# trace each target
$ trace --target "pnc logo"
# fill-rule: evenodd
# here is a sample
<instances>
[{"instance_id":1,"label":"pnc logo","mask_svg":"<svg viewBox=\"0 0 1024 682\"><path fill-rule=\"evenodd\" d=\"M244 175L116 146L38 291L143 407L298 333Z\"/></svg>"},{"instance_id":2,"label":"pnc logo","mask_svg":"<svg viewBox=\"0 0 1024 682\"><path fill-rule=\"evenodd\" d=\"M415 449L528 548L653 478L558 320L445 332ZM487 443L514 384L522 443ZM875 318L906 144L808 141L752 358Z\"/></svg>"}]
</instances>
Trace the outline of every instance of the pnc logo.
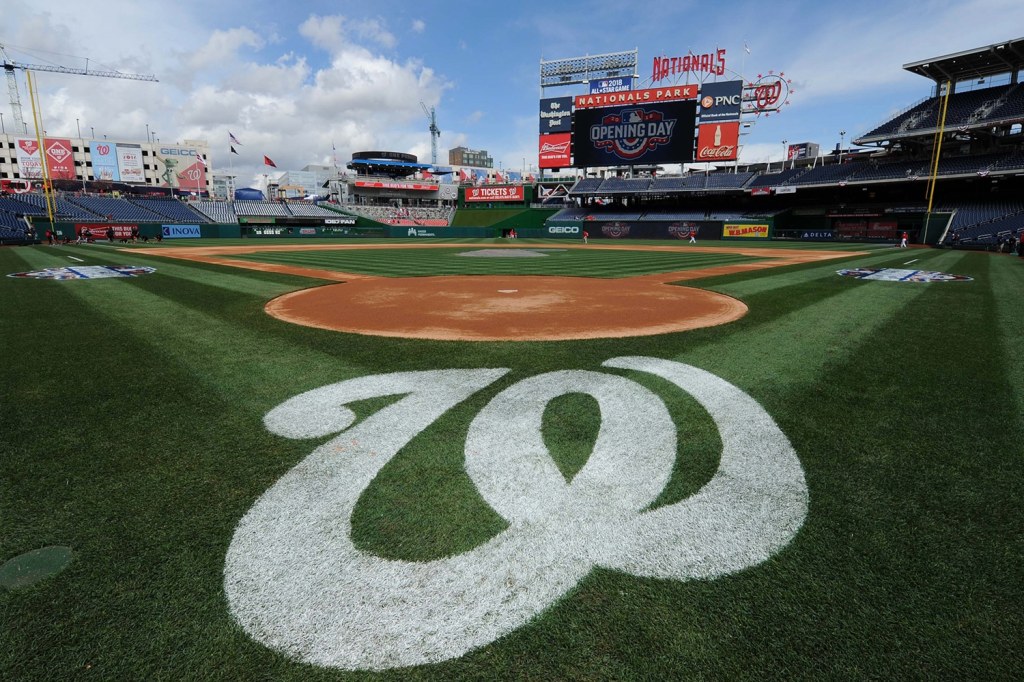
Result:
<instances>
[{"instance_id":1,"label":"pnc logo","mask_svg":"<svg viewBox=\"0 0 1024 682\"><path fill-rule=\"evenodd\" d=\"M224 587L231 614L252 638L271 648L315 665L353 670L381 670L446 661L489 644L523 626L570 594L596 567L659 580L710 580L758 565L789 544L807 515L808 497L804 474L793 446L765 410L745 392L709 372L679 362L649 357L616 357L601 364L605 371L561 370L528 377L501 390L473 417L466 432L462 466L483 501L505 520L506 528L474 548L424 562L393 559L367 552L352 538L351 517L364 492L394 456L445 413L506 376L508 368L400 372L355 378L313 389L285 401L264 415L265 428L284 439L326 439L260 497L237 525L225 559ZM678 451L677 426L661 397L629 375L636 373L656 377L692 396L716 424L722 444L718 470L699 492L674 504L654 505L673 474ZM599 406L601 422L588 462L567 481L549 453L541 427L548 403L570 393L591 396ZM359 401L392 396L398 399L360 421L348 406Z\"/></svg>"}]
</instances>

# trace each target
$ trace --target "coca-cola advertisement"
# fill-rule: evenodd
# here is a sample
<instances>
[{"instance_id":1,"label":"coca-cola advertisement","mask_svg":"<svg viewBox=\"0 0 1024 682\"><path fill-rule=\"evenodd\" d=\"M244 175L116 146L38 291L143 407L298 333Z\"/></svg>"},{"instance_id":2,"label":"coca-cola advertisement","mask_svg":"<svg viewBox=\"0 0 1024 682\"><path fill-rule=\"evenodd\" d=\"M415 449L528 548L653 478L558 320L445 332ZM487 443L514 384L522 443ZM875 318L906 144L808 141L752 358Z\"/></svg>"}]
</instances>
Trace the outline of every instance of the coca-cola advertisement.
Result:
<instances>
[{"instance_id":1,"label":"coca-cola advertisement","mask_svg":"<svg viewBox=\"0 0 1024 682\"><path fill-rule=\"evenodd\" d=\"M703 162L729 161L738 159L738 147L740 122L733 122L704 124L699 126L698 134L697 151L694 161Z\"/></svg>"}]
</instances>

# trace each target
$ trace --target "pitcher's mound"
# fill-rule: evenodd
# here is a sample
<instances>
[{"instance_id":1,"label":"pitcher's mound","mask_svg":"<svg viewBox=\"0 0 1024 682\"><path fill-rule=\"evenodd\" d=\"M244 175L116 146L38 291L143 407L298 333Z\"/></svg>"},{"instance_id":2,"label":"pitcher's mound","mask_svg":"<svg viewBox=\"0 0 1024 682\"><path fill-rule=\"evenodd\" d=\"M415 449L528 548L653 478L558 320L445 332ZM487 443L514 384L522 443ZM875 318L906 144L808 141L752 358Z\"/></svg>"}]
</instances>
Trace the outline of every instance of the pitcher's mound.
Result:
<instances>
[{"instance_id":1,"label":"pitcher's mound","mask_svg":"<svg viewBox=\"0 0 1024 682\"><path fill-rule=\"evenodd\" d=\"M724 295L697 289L663 284L640 278L607 280L602 279L544 276L442 276L357 280L294 292L268 302L266 312L280 319L297 324L359 334L441 340L507 341L512 340L564 340L642 336L682 331L726 323L742 317L748 309L742 302Z\"/></svg>"}]
</instances>

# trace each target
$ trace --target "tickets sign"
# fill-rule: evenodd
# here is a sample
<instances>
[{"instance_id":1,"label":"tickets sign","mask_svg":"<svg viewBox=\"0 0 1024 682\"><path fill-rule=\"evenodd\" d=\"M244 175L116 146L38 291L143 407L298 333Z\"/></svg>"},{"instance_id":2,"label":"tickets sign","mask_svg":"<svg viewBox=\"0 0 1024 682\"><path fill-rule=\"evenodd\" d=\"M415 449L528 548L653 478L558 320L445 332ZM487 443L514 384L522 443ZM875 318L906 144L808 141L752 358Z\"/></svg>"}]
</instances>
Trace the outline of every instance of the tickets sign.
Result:
<instances>
[{"instance_id":1,"label":"tickets sign","mask_svg":"<svg viewBox=\"0 0 1024 682\"><path fill-rule=\"evenodd\" d=\"M472 187L467 188L465 192L465 202L522 202L525 198L524 188L521 184L514 186L494 186Z\"/></svg>"}]
</instances>

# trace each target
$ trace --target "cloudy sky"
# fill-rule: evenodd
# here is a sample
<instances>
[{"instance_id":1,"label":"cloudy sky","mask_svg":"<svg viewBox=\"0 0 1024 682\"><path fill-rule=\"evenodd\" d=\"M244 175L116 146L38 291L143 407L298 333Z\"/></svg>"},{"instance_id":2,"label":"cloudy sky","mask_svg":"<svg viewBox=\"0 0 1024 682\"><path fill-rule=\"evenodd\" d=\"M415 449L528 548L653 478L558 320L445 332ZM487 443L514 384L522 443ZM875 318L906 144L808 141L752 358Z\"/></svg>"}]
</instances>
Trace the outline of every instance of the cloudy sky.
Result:
<instances>
[{"instance_id":1,"label":"cloudy sky","mask_svg":"<svg viewBox=\"0 0 1024 682\"><path fill-rule=\"evenodd\" d=\"M795 91L785 112L758 120L743 140L742 161L779 160L783 141L811 141L831 150L845 129L847 141L929 94L930 82L901 70L902 64L1010 39L1024 34L1024 3L1019 0L950 0L830 2L690 2L631 3L620 0L484 2L315 1L273 2L224 0L157 2L146 0L6 2L0 21L0 42L15 61L88 68L154 74L159 84L37 72L44 126L50 135L107 135L110 139L145 140L147 129L164 143L206 139L215 169L232 165L244 185L247 173L262 173L263 154L273 158L280 169L347 161L353 151L377 149L411 152L430 162L429 127L421 105L435 108L440 129L439 163L447 164L447 149L461 145L490 151L496 166L514 170L536 163L540 60L638 49L640 80L650 78L652 58L727 49L727 68L750 79L770 71L785 73ZM228 130L244 144L229 160ZM18 76L27 118L31 118L23 71ZM580 94L578 88L548 89L546 96ZM5 96L0 106L8 132L12 119Z\"/></svg>"}]
</instances>

